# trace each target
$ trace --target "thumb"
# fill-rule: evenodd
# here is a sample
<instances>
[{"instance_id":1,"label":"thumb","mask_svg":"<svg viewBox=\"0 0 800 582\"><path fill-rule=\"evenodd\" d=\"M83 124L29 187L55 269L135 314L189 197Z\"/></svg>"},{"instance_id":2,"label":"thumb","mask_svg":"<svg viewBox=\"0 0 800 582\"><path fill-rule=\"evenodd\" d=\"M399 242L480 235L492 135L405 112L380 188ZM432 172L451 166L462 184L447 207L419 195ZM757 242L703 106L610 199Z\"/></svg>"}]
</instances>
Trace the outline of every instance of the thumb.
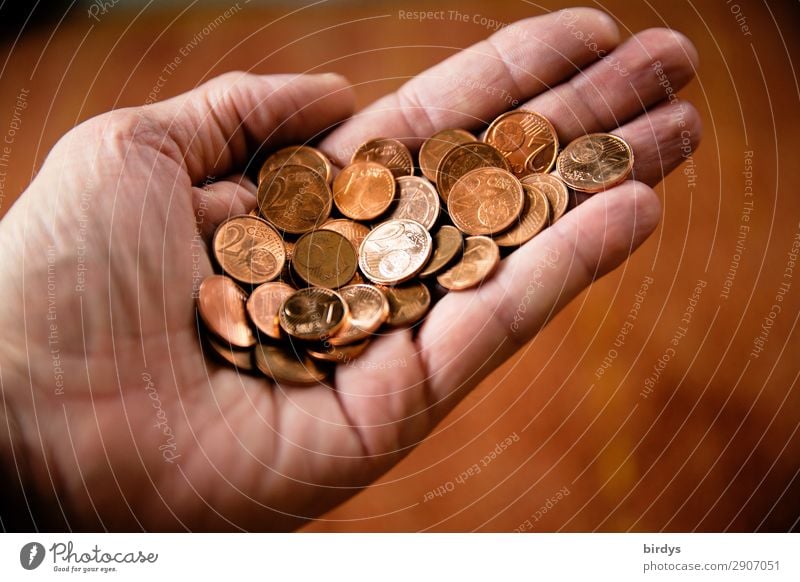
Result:
<instances>
[{"instance_id":1,"label":"thumb","mask_svg":"<svg viewBox=\"0 0 800 582\"><path fill-rule=\"evenodd\" d=\"M350 115L354 108L354 96L346 79L336 74L306 75L259 75L237 71L223 74L188 92L154 105L143 108L142 113L147 120L155 123L173 149L164 148L184 165L194 184L201 182L208 176L224 176L242 167L264 142L272 145L309 140Z\"/></svg>"}]
</instances>

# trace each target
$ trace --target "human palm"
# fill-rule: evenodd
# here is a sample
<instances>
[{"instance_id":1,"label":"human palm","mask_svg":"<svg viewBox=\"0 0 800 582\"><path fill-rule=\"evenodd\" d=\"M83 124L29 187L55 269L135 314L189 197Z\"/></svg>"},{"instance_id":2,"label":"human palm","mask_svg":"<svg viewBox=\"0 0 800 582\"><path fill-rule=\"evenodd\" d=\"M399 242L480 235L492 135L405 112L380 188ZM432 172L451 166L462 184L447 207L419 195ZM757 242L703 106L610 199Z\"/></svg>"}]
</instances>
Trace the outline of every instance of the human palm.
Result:
<instances>
[{"instance_id":1,"label":"human palm","mask_svg":"<svg viewBox=\"0 0 800 582\"><path fill-rule=\"evenodd\" d=\"M142 109L114 111L77 126L56 145L35 180L0 224L0 242L10 252L2 267L0 319L6 330L0 363L11 443L3 442L38 504L37 527L90 529L289 529L331 508L380 476L415 446L468 391L510 355L586 285L623 261L655 228L661 210L650 187L681 162L682 146L695 147L701 127L695 110L684 102L666 103L660 68L675 91L691 79L697 55L686 39L667 30L645 31L619 46L616 28L606 15L587 8L528 19L449 59L351 119L353 97L344 80L334 75L264 77L231 72L177 98ZM404 137L412 146L443 127L476 127L512 107L506 95L552 119L563 144L583 133L617 130L634 147L636 178L588 200L503 261L497 273L479 289L450 294L436 304L418 330L400 329L377 338L353 365L338 367L332 384L307 387L280 385L221 366L205 355L199 340L193 296L201 279L213 272L206 246L217 223L255 207L255 186L240 173L259 148L313 140L335 123L346 120L319 144L341 167L358 144L372 136Z\"/></svg>"}]
</instances>

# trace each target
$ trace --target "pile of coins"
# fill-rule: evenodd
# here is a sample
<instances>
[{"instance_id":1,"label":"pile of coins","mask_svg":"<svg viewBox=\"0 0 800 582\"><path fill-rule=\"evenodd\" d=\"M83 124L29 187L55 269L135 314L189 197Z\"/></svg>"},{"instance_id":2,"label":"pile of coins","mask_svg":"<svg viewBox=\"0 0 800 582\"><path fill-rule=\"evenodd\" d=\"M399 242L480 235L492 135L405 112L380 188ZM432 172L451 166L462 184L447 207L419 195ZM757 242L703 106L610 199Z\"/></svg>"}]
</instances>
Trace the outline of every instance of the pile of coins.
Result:
<instances>
[{"instance_id":1,"label":"pile of coins","mask_svg":"<svg viewBox=\"0 0 800 582\"><path fill-rule=\"evenodd\" d=\"M396 139L378 138L366 142L353 153L351 163L338 172L322 152L306 145L286 147L268 156L258 175L258 208L250 214L230 217L218 227L213 238L213 256L220 273L206 278L200 286L197 305L207 345L226 362L244 371L259 371L275 381L306 384L323 382L336 366L358 357L381 328L411 325L421 320L429 309L434 295L476 287L494 272L503 251L524 244L567 212L572 191L597 193L626 179L633 165L633 151L623 139L610 134L590 134L574 140L559 152L558 137L550 121L536 112L519 110L503 114L491 123L481 140L463 129L444 129L426 140L420 149L416 176L414 159L405 145Z\"/></svg>"}]
</instances>

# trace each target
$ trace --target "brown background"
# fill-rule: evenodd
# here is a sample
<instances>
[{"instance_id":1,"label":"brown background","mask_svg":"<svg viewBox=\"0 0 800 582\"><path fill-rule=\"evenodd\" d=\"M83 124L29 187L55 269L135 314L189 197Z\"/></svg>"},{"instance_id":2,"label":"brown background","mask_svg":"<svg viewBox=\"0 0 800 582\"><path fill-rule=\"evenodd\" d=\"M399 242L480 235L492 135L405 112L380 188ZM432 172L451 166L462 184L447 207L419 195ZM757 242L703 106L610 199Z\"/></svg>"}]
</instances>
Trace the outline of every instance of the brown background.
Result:
<instances>
[{"instance_id":1,"label":"brown background","mask_svg":"<svg viewBox=\"0 0 800 582\"><path fill-rule=\"evenodd\" d=\"M800 132L796 70L798 10L796 2L657 1L649 4L617 0L601 3L618 21L625 35L647 27L672 26L687 34L699 48L701 63L697 78L681 95L697 104L705 120L705 140L694 158L695 188L679 170L662 185L664 218L659 230L629 262L585 292L524 350L471 394L424 444L374 486L307 528L314 531L514 530L529 520L528 530L797 530L800 457L797 318L800 304L800 271L796 274L761 356L753 360L748 355L774 300L800 218L796 140ZM185 11L170 2L143 12L119 3L95 25L82 6L64 17L50 5L47 22L6 33L0 95L0 133L10 124L17 93L29 89L28 104L12 146L0 207L3 214L38 169L51 145L75 123L111 108L142 103L177 51L234 2L199 5ZM362 106L429 65L489 34L480 24L408 22L397 18L398 9L453 9L506 22L561 7L559 2L336 2L308 9L271 25L273 19L299 7L292 3L246 4L241 10L206 37L168 78L161 96L175 95L227 69L247 69L259 72L336 71L354 81ZM745 151L753 151L754 206L744 249L728 300L719 296L734 253L743 210ZM707 281L689 327L649 398L639 394L675 331L695 284ZM594 373L610 349L644 277L654 278L637 321L610 368L598 381ZM455 479L514 432L519 440L474 476L459 484ZM453 491L424 503L425 493L450 482ZM732 12L738 7L752 33L745 37ZM570 494L552 505L547 500L566 487Z\"/></svg>"}]
</instances>

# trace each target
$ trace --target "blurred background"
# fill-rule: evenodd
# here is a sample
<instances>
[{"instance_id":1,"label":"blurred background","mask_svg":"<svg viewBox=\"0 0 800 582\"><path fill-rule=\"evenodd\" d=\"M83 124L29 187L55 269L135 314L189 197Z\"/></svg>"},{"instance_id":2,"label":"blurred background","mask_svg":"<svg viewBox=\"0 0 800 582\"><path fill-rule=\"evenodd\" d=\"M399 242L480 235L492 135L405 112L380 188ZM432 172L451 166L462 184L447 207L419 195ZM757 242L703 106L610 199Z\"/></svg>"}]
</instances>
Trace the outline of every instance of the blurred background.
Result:
<instances>
[{"instance_id":1,"label":"blurred background","mask_svg":"<svg viewBox=\"0 0 800 582\"><path fill-rule=\"evenodd\" d=\"M680 94L694 103L704 116L705 136L699 151L659 187L665 214L657 233L620 269L591 286L526 347L471 394L414 452L372 487L305 528L310 531L797 531L800 517L800 355L797 325L800 314L800 280L784 276L793 265L790 251L800 228L797 149L800 121L797 70L800 7L796 1L606 0L592 3L616 18L625 37L646 27L671 26L691 37L701 56L698 77ZM417 22L398 19L398 10L454 10L504 23L568 6L557 1L319 1L151 1L111 0L87 2L50 1L0 4L2 44L0 127L7 145L0 163L0 215L4 214L35 174L55 141L78 122L110 109L144 103L161 75L166 79L157 99L179 94L224 71L238 68L258 72L340 72L355 83L360 106L397 87L407 78L492 32L482 22ZM631 309L637 314L633 326L622 325ZM164 70L188 46L179 66ZM681 321L688 307L694 308L689 325Z\"/></svg>"}]
</instances>

